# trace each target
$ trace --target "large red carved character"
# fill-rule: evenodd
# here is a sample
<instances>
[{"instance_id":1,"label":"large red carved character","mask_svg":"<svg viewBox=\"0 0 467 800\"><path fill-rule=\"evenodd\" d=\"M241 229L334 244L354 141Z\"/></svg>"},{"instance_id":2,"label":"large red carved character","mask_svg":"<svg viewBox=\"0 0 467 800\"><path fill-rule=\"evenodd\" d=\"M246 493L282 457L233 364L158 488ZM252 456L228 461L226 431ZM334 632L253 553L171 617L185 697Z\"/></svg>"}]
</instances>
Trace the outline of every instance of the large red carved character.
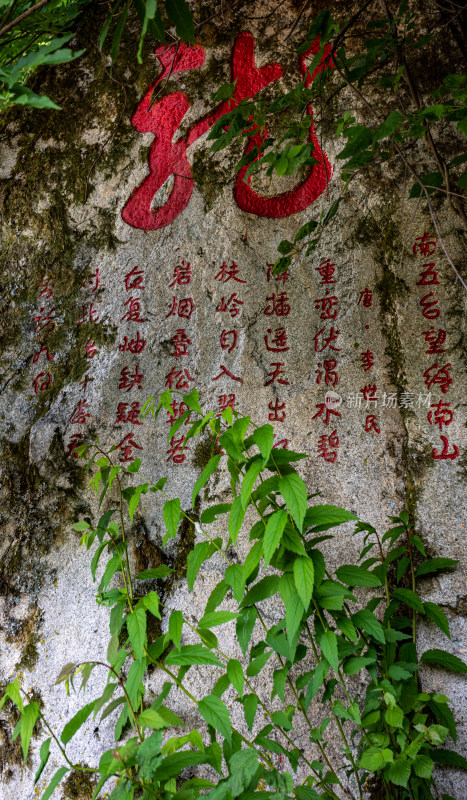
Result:
<instances>
[{"instance_id":1,"label":"large red carved character","mask_svg":"<svg viewBox=\"0 0 467 800\"><path fill-rule=\"evenodd\" d=\"M171 223L188 204L193 190L193 180L186 149L201 136L224 114L230 111L242 100L252 98L262 89L282 76L282 67L273 63L257 69L255 64L253 36L243 32L236 39L232 54L232 82L236 81L234 97L221 103L217 108L194 124L184 138L172 142L180 124L190 106L188 98L181 92L173 93L152 104L153 91L170 74L198 68L204 63L204 49L200 46L190 46L182 43L174 54L174 48L155 50L163 69L155 84L150 87L130 120L139 132L152 132L156 137L149 154L150 173L133 193L122 211L123 220L136 229L156 230ZM235 199L240 209L259 216L271 218L283 218L305 209L324 192L332 172L327 156L321 150L312 124L309 139L315 146L313 156L319 162L310 168L306 178L290 191L271 197L260 197L244 179L247 166L239 171L234 190ZM173 187L165 203L156 207L153 200L157 192L172 175ZM247 146L248 150L260 143L268 134L264 132L250 138ZM306 73L306 54L300 58L299 66L302 74ZM309 86L312 76L306 74L305 83ZM309 51L316 52L319 45L317 41ZM324 62L316 71L324 68ZM313 114L310 106L308 113ZM324 60L328 55L325 50Z\"/></svg>"}]
</instances>

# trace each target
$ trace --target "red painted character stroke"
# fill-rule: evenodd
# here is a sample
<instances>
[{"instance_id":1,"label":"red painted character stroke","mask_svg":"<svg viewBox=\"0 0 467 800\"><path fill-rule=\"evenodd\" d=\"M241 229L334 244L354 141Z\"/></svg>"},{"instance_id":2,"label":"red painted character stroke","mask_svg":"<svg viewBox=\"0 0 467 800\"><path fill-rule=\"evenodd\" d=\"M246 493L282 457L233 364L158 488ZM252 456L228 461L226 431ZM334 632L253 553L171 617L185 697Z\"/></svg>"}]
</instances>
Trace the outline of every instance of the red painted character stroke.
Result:
<instances>
[{"instance_id":1,"label":"red painted character stroke","mask_svg":"<svg viewBox=\"0 0 467 800\"><path fill-rule=\"evenodd\" d=\"M221 103L211 112L192 125L185 136L173 142L174 137L191 103L183 92L174 92L153 103L154 90L172 74L199 68L205 61L204 49L200 45L190 46L184 43L167 49L160 47L155 51L162 68L157 81L150 87L131 118L132 125L141 133L150 132L157 136L148 156L150 173L130 197L122 212L123 220L134 228L156 230L173 222L188 204L193 190L193 180L186 149L203 135L222 115L231 111L243 100L254 97L261 90L283 76L280 64L271 63L258 69L255 64L255 42L252 35L245 32L236 37L232 53L231 79L235 86L234 97ZM291 190L272 197L261 196L244 180L247 165L239 171L234 188L234 196L238 206L244 211L266 218L284 218L304 210L324 192L332 174L328 159L321 149L312 123L308 140L314 144L313 156L318 162L311 167L306 177ZM307 73L307 58L318 51L320 45L318 39L299 60L299 68L308 87L313 77ZM152 208L154 196L169 178L173 178L173 186L168 199L162 206ZM260 146L269 133L265 130L250 137L247 146L247 150ZM322 62L314 72L318 72L330 65L328 45L326 46ZM313 112L309 105L307 110L310 117Z\"/></svg>"}]
</instances>

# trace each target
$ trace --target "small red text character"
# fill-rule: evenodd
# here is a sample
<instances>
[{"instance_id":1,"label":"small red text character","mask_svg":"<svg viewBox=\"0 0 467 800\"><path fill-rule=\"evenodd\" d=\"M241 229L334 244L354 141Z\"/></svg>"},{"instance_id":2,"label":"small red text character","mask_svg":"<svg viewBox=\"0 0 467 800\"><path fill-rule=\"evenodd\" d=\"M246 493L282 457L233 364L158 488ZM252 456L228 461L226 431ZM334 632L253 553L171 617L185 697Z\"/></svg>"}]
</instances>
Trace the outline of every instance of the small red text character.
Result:
<instances>
[{"instance_id":1,"label":"small red text character","mask_svg":"<svg viewBox=\"0 0 467 800\"><path fill-rule=\"evenodd\" d=\"M54 379L51 373L40 372L34 379L32 384L36 395L49 389L54 385Z\"/></svg>"},{"instance_id":2,"label":"small red text character","mask_svg":"<svg viewBox=\"0 0 467 800\"><path fill-rule=\"evenodd\" d=\"M140 354L144 349L146 345L146 340L142 339L138 330L136 334L136 339L125 336L123 342L119 346L119 350L122 352L130 352L134 354Z\"/></svg>"},{"instance_id":3,"label":"small red text character","mask_svg":"<svg viewBox=\"0 0 467 800\"><path fill-rule=\"evenodd\" d=\"M333 276L334 276L336 264L331 262L329 258L322 262L321 262L320 266L315 269L318 271L322 278L321 285L330 284L336 283L336 281Z\"/></svg>"},{"instance_id":4,"label":"small red text character","mask_svg":"<svg viewBox=\"0 0 467 800\"><path fill-rule=\"evenodd\" d=\"M370 385L365 385L361 391L363 398L366 402L365 408L368 408L370 403L374 403L377 404L378 399L376 395L377 389L376 384L368 384Z\"/></svg>"},{"instance_id":5,"label":"small red text character","mask_svg":"<svg viewBox=\"0 0 467 800\"><path fill-rule=\"evenodd\" d=\"M130 423L135 425L139 425L143 424L140 418L141 406L139 402L128 403L124 402L120 402L117 407L116 414L115 424L121 423Z\"/></svg>"},{"instance_id":6,"label":"small red text character","mask_svg":"<svg viewBox=\"0 0 467 800\"><path fill-rule=\"evenodd\" d=\"M325 384L327 385L332 384L330 385L336 386L338 382L337 361L336 359L330 359L323 362L324 363L318 362L318 369L315 370L317 377L316 383L320 386L323 375L322 366L324 369L324 376Z\"/></svg>"},{"instance_id":7,"label":"small red text character","mask_svg":"<svg viewBox=\"0 0 467 800\"><path fill-rule=\"evenodd\" d=\"M221 411L226 410L229 406L233 410L235 409L236 399L235 394L232 393L228 394L223 394L218 397L218 402L219 410Z\"/></svg>"},{"instance_id":8,"label":"small red text character","mask_svg":"<svg viewBox=\"0 0 467 800\"><path fill-rule=\"evenodd\" d=\"M77 404L70 417L68 421L72 424L85 424L87 418L90 418L92 415L84 410L88 405L87 401L81 399Z\"/></svg>"},{"instance_id":9,"label":"small red text character","mask_svg":"<svg viewBox=\"0 0 467 800\"><path fill-rule=\"evenodd\" d=\"M431 425L438 425L439 429L441 430L443 426L449 426L453 420L454 414L450 407L451 403L441 400L437 403L431 404L431 408L436 409L433 411L429 411L427 418Z\"/></svg>"},{"instance_id":10,"label":"small red text character","mask_svg":"<svg viewBox=\"0 0 467 800\"><path fill-rule=\"evenodd\" d=\"M317 457L322 457L327 462L332 463L336 461L338 455L337 450L339 446L339 440L336 429L329 435L324 434L319 437L318 446Z\"/></svg>"},{"instance_id":11,"label":"small red text character","mask_svg":"<svg viewBox=\"0 0 467 800\"><path fill-rule=\"evenodd\" d=\"M426 388L430 390L432 386L439 386L443 394L446 394L450 386L453 382L453 380L450 376L449 367L452 367L450 362L441 367L437 363L433 365L425 371L424 376Z\"/></svg>"},{"instance_id":12,"label":"small red text character","mask_svg":"<svg viewBox=\"0 0 467 800\"><path fill-rule=\"evenodd\" d=\"M133 437L133 433L129 432L115 448L121 450L121 454L119 459L121 463L125 463L134 460L133 451L135 449L141 450L144 448L136 442Z\"/></svg>"},{"instance_id":13,"label":"small red text character","mask_svg":"<svg viewBox=\"0 0 467 800\"><path fill-rule=\"evenodd\" d=\"M135 266L131 271L127 273L124 277L125 288L127 292L135 289L139 290L143 290L146 288L144 284L144 270L137 266Z\"/></svg>"},{"instance_id":14,"label":"small red text character","mask_svg":"<svg viewBox=\"0 0 467 800\"><path fill-rule=\"evenodd\" d=\"M98 312L93 303L88 304L82 304L82 313L78 321L78 326L84 324L93 323L97 323L99 319Z\"/></svg>"},{"instance_id":15,"label":"small red text character","mask_svg":"<svg viewBox=\"0 0 467 800\"><path fill-rule=\"evenodd\" d=\"M425 256L428 255L432 255L436 250L436 240L434 236L426 232L421 236L417 237L413 246L413 253L415 254L419 253Z\"/></svg>"},{"instance_id":16,"label":"small red text character","mask_svg":"<svg viewBox=\"0 0 467 800\"><path fill-rule=\"evenodd\" d=\"M166 315L166 319L172 316L177 316L188 320L190 319L194 309L194 302L192 298L185 298L178 300L174 295L172 303L172 307L168 314Z\"/></svg>"},{"instance_id":17,"label":"small red text character","mask_svg":"<svg viewBox=\"0 0 467 800\"><path fill-rule=\"evenodd\" d=\"M175 267L173 273L173 280L171 284L169 284L169 288L171 288L175 285L187 285L191 283L192 275L191 267L191 263L186 263L185 260L182 260L181 264Z\"/></svg>"},{"instance_id":18,"label":"small red text character","mask_svg":"<svg viewBox=\"0 0 467 800\"><path fill-rule=\"evenodd\" d=\"M216 307L216 312L229 312L232 318L236 317L240 312L239 306L243 305L243 301L239 300L237 297L237 293L233 293L227 301L226 301L224 297L222 298L220 303Z\"/></svg>"},{"instance_id":19,"label":"small red text character","mask_svg":"<svg viewBox=\"0 0 467 800\"><path fill-rule=\"evenodd\" d=\"M357 305L360 305L360 303L366 308L372 307L372 300L373 294L371 289L365 288L360 294L359 299Z\"/></svg>"},{"instance_id":20,"label":"small red text character","mask_svg":"<svg viewBox=\"0 0 467 800\"><path fill-rule=\"evenodd\" d=\"M275 400L270 402L268 406L270 412L268 416L269 420L273 422L281 422L285 421L286 417L286 403L284 402L281 403L277 398Z\"/></svg>"},{"instance_id":21,"label":"small red text character","mask_svg":"<svg viewBox=\"0 0 467 800\"><path fill-rule=\"evenodd\" d=\"M52 297L55 286L54 280L46 275L43 275L40 283L37 288L38 297L44 297L49 300Z\"/></svg>"},{"instance_id":22,"label":"small red text character","mask_svg":"<svg viewBox=\"0 0 467 800\"><path fill-rule=\"evenodd\" d=\"M46 312L45 306L40 309L40 314L39 314L33 318L35 325L34 329L36 333L42 333L46 334L50 333L56 328L56 322L54 314L56 309L54 306L49 312Z\"/></svg>"},{"instance_id":23,"label":"small red text character","mask_svg":"<svg viewBox=\"0 0 467 800\"><path fill-rule=\"evenodd\" d=\"M229 268L225 261L224 261L219 271L215 277L215 280L226 283L230 280L234 280L240 283L245 283L248 281L238 278L239 272L237 263L234 260Z\"/></svg>"},{"instance_id":24,"label":"small red text character","mask_svg":"<svg viewBox=\"0 0 467 800\"><path fill-rule=\"evenodd\" d=\"M167 411L167 416L166 423L173 424L177 420L181 418L183 414L190 410L186 403L182 402L179 402L175 399L171 401L171 411ZM188 416L185 421L185 425L189 424L190 420L190 416Z\"/></svg>"},{"instance_id":25,"label":"small red text character","mask_svg":"<svg viewBox=\"0 0 467 800\"><path fill-rule=\"evenodd\" d=\"M336 340L340 332L339 330L335 331L332 325L330 333L328 338L326 339L325 328L321 329L314 337L314 343L315 352L322 352L328 347L334 351L338 351L342 350L332 345L332 342ZM322 336L322 342L319 341ZM320 348L320 343L322 345Z\"/></svg>"},{"instance_id":26,"label":"small red text character","mask_svg":"<svg viewBox=\"0 0 467 800\"><path fill-rule=\"evenodd\" d=\"M55 353L51 354L48 348L44 345L42 345L39 351L36 352L33 357L33 363L37 363L39 360L43 352L44 352L48 361L50 361L54 360Z\"/></svg>"},{"instance_id":27,"label":"small red text character","mask_svg":"<svg viewBox=\"0 0 467 800\"><path fill-rule=\"evenodd\" d=\"M86 358L91 359L93 359L98 352L98 349L95 343L92 339L89 339L86 345Z\"/></svg>"},{"instance_id":28,"label":"small red text character","mask_svg":"<svg viewBox=\"0 0 467 800\"><path fill-rule=\"evenodd\" d=\"M177 367L173 367L171 371L165 376L165 386L170 389L184 390L189 388L189 384L194 382L194 378L191 377L187 369L177 370Z\"/></svg>"},{"instance_id":29,"label":"small red text character","mask_svg":"<svg viewBox=\"0 0 467 800\"><path fill-rule=\"evenodd\" d=\"M273 271L274 267L274 264L267 264L267 281L269 282L274 279L277 282L282 282L284 286L286 282L290 276L290 273L286 270L283 271L275 275Z\"/></svg>"},{"instance_id":30,"label":"small red text character","mask_svg":"<svg viewBox=\"0 0 467 800\"><path fill-rule=\"evenodd\" d=\"M70 457L72 456L77 459L79 455L75 452L79 446L84 443L84 434L80 433L77 433L72 435L68 443L67 448L66 457Z\"/></svg>"},{"instance_id":31,"label":"small red text character","mask_svg":"<svg viewBox=\"0 0 467 800\"><path fill-rule=\"evenodd\" d=\"M82 288L87 288L92 286L91 293L95 293L98 289L100 281L100 270L96 269L95 273L90 274L88 278L83 281Z\"/></svg>"},{"instance_id":32,"label":"small red text character","mask_svg":"<svg viewBox=\"0 0 467 800\"><path fill-rule=\"evenodd\" d=\"M333 306L337 306L338 300L337 295L329 296L329 291L331 290L326 290L326 297L319 299L315 299L315 309L321 311L320 315L320 319L324 320L327 319L335 319L337 316L338 310Z\"/></svg>"},{"instance_id":33,"label":"small red text character","mask_svg":"<svg viewBox=\"0 0 467 800\"><path fill-rule=\"evenodd\" d=\"M439 284L438 276L438 272L434 269L435 265L435 262L433 262L422 265L428 269L420 272L420 278L416 285L421 286Z\"/></svg>"},{"instance_id":34,"label":"small red text character","mask_svg":"<svg viewBox=\"0 0 467 800\"><path fill-rule=\"evenodd\" d=\"M439 354L447 351L440 346L446 342L447 333L444 329L440 329L436 332L433 326L429 331L425 331L422 335L425 336L426 341L429 345L429 348L425 351L427 355L428 354Z\"/></svg>"},{"instance_id":35,"label":"small red text character","mask_svg":"<svg viewBox=\"0 0 467 800\"><path fill-rule=\"evenodd\" d=\"M189 355L188 346L192 344L191 340L189 338L186 333L185 329L177 329L172 337L171 341L171 345L173 349L169 356L176 357L181 357L187 355Z\"/></svg>"},{"instance_id":36,"label":"small red text character","mask_svg":"<svg viewBox=\"0 0 467 800\"><path fill-rule=\"evenodd\" d=\"M272 329L268 329L267 334L264 338L266 349L271 352L285 352L291 349L290 348L287 343L287 333L285 328L281 327L274 330L274 335ZM270 343L269 340L270 336L272 337Z\"/></svg>"},{"instance_id":37,"label":"small red text character","mask_svg":"<svg viewBox=\"0 0 467 800\"><path fill-rule=\"evenodd\" d=\"M220 337L220 342L222 350L226 350L230 353L236 347L238 338L238 332L235 330L223 330Z\"/></svg>"},{"instance_id":38,"label":"small red text character","mask_svg":"<svg viewBox=\"0 0 467 800\"><path fill-rule=\"evenodd\" d=\"M431 292L426 295L420 300L420 304L423 309L423 315L428 319L437 319L440 315L440 310L434 307L439 303L438 299L431 300L429 299L435 295Z\"/></svg>"},{"instance_id":39,"label":"small red text character","mask_svg":"<svg viewBox=\"0 0 467 800\"><path fill-rule=\"evenodd\" d=\"M135 372L133 373L130 372L130 367L127 366L122 369L118 387L120 391L125 389L128 392L135 387L142 390L142 383L144 375L139 373L138 365L136 365Z\"/></svg>"},{"instance_id":40,"label":"small red text character","mask_svg":"<svg viewBox=\"0 0 467 800\"><path fill-rule=\"evenodd\" d=\"M290 440L286 438L284 438L274 443L272 449L288 449L288 446L290 442ZM276 434L274 434L274 439L276 438Z\"/></svg>"},{"instance_id":41,"label":"small red text character","mask_svg":"<svg viewBox=\"0 0 467 800\"><path fill-rule=\"evenodd\" d=\"M277 380L278 383L285 385L290 385L289 381L284 378L279 377L280 375L285 374L285 370L283 369L284 363L282 362L272 362L269 366L274 368L267 376L268 380L265 381L264 386L268 386L272 384Z\"/></svg>"},{"instance_id":42,"label":"small red text character","mask_svg":"<svg viewBox=\"0 0 467 800\"><path fill-rule=\"evenodd\" d=\"M176 464L180 464L184 462L186 458L186 453L182 449L185 441L185 437L184 435L178 438L172 437L170 441L170 448L166 452L167 457L166 462L172 461ZM187 450L190 448L186 447L185 449Z\"/></svg>"},{"instance_id":43,"label":"small red text character","mask_svg":"<svg viewBox=\"0 0 467 800\"><path fill-rule=\"evenodd\" d=\"M448 459L453 460L457 458L459 454L459 450L457 446L453 444L453 450L449 453L449 443L447 437L440 435L443 445L443 449L441 453L436 449L433 449L432 454L433 459L440 460L444 460Z\"/></svg>"},{"instance_id":44,"label":"small red text character","mask_svg":"<svg viewBox=\"0 0 467 800\"><path fill-rule=\"evenodd\" d=\"M361 353L361 366L364 371L368 371L374 366L375 362L374 355L370 349L366 351Z\"/></svg>"},{"instance_id":45,"label":"small red text character","mask_svg":"<svg viewBox=\"0 0 467 800\"><path fill-rule=\"evenodd\" d=\"M317 412L312 418L313 420L319 417L321 418L324 412L324 417L322 420L323 424L328 425L331 417L333 415L341 419L341 413L335 410L330 408L324 403L316 404Z\"/></svg>"},{"instance_id":46,"label":"small red text character","mask_svg":"<svg viewBox=\"0 0 467 800\"><path fill-rule=\"evenodd\" d=\"M86 394L87 388L88 383L89 383L94 380L93 378L89 378L89 375L90 374L86 373L82 381L80 381L79 385L83 387L82 392L83 390L83 394Z\"/></svg>"},{"instance_id":47,"label":"small red text character","mask_svg":"<svg viewBox=\"0 0 467 800\"><path fill-rule=\"evenodd\" d=\"M134 298L130 297L124 304L125 307L128 306L127 312L122 316L121 321L124 322L144 322L148 320L141 317L141 301L139 297Z\"/></svg>"},{"instance_id":48,"label":"small red text character","mask_svg":"<svg viewBox=\"0 0 467 800\"><path fill-rule=\"evenodd\" d=\"M377 424L376 415L370 414L366 416L365 424L364 428L365 432L370 432L374 430L377 434L380 434L380 429Z\"/></svg>"},{"instance_id":49,"label":"small red text character","mask_svg":"<svg viewBox=\"0 0 467 800\"><path fill-rule=\"evenodd\" d=\"M215 377L211 380L215 381L219 380L224 375L235 381L242 382L243 378L236 376L230 371L222 364L220 366L221 372Z\"/></svg>"},{"instance_id":50,"label":"small red text character","mask_svg":"<svg viewBox=\"0 0 467 800\"><path fill-rule=\"evenodd\" d=\"M280 293L272 295L266 299L269 304L264 311L264 315L270 316L275 315L279 317L288 315L291 309L289 303L289 299L285 291Z\"/></svg>"}]
</instances>

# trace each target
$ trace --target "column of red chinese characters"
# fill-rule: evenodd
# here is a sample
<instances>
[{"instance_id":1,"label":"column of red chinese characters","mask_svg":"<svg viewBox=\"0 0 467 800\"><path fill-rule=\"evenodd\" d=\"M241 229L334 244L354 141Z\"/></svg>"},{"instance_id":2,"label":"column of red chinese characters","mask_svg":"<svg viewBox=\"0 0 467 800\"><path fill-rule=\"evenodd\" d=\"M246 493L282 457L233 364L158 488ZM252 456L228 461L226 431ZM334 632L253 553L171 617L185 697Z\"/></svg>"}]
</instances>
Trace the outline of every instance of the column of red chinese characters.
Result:
<instances>
[{"instance_id":1,"label":"column of red chinese characters","mask_svg":"<svg viewBox=\"0 0 467 800\"><path fill-rule=\"evenodd\" d=\"M450 373L451 364L443 355L446 351L446 345L447 331L437 326L437 321L441 313L435 287L439 284L438 273L435 269L436 263L432 259L436 251L437 245L435 237L425 232L421 236L417 237L413 246L413 253L425 259L416 285L420 287L423 294L419 301L422 314L426 321L427 330L422 331L426 348L425 352L433 363L425 371L423 377L431 398L431 391L438 388L443 396L437 401L431 403L427 416L428 422L433 426L438 426L440 434L441 444L440 448L433 448L432 457L436 460L455 460L459 454L459 448L454 444L450 445L447 436L441 432L450 425L454 418L454 412L451 408L451 403L444 398L453 382Z\"/></svg>"},{"instance_id":2,"label":"column of red chinese characters","mask_svg":"<svg viewBox=\"0 0 467 800\"><path fill-rule=\"evenodd\" d=\"M356 396L356 405L359 409L363 400L365 403L364 410L373 412L366 414L364 429L366 433L380 434L380 426L375 411L378 403L377 390L377 386L373 379L371 371L375 363L374 354L369 348L360 352L360 365L364 375L364 384ZM370 288L366 287L360 292L357 304L364 310L373 308L373 293ZM365 329L370 331L370 324L366 322ZM367 310L368 320L371 312Z\"/></svg>"},{"instance_id":3,"label":"column of red chinese characters","mask_svg":"<svg viewBox=\"0 0 467 800\"><path fill-rule=\"evenodd\" d=\"M281 387L290 385L286 372L285 354L290 350L286 325L284 318L289 316L291 310L290 299L287 294L286 283L290 276L288 270L275 275L273 271L274 264L268 264L266 277L272 293L267 298L264 313L270 324L264 337L265 347L271 359L269 370L264 382L264 387L272 386L276 396L268 405L268 418L270 422L285 422L287 413L286 400L280 399L276 393L282 394ZM285 438L274 442L273 448L287 449L290 440Z\"/></svg>"},{"instance_id":4,"label":"column of red chinese characters","mask_svg":"<svg viewBox=\"0 0 467 800\"><path fill-rule=\"evenodd\" d=\"M246 280L241 277L239 268L236 262L232 261L230 267L225 260L215 274L214 279L223 285L228 284L225 288L225 293L216 307L215 312L222 315L222 329L219 339L220 346L222 351L220 358L223 362L230 362L229 355L235 351L238 345L238 331L234 325L238 320L244 303L240 298L238 284L246 284ZM222 380L217 398L219 413L229 407L235 409L236 402L235 385L243 380L241 376L236 375L225 363L221 363L216 371L216 375L212 379L213 383Z\"/></svg>"},{"instance_id":5,"label":"column of red chinese characters","mask_svg":"<svg viewBox=\"0 0 467 800\"><path fill-rule=\"evenodd\" d=\"M144 324L148 320L143 316L142 303L142 293L146 290L144 270L137 265L130 270L124 277L124 284L126 295L121 322L126 324L124 329L128 332L124 334L118 346L120 352L127 354L128 363L122 367L118 381L118 388L122 394L122 398L117 404L114 425L131 425L130 431L120 439L116 449L121 450L119 460L123 463L132 461L143 448L137 438L137 426L143 425L140 416L142 402L140 393L143 389L144 375L141 368L139 356L143 353L147 343L144 337Z\"/></svg>"},{"instance_id":6,"label":"column of red chinese characters","mask_svg":"<svg viewBox=\"0 0 467 800\"><path fill-rule=\"evenodd\" d=\"M314 350L319 359L315 373L317 377L316 383L326 391L325 401L316 404L317 410L312 419L326 426L328 432L320 434L318 438L317 457L329 463L334 463L338 457L339 439L336 426L341 418L333 391L339 382L337 358L335 354L340 352L341 348L337 346L340 333L335 322L338 312L338 300L334 286L337 282L336 271L336 266L329 257L320 263L316 270L320 279L319 284L319 295L315 300L315 308L319 313L318 331L314 337Z\"/></svg>"},{"instance_id":7,"label":"column of red chinese characters","mask_svg":"<svg viewBox=\"0 0 467 800\"><path fill-rule=\"evenodd\" d=\"M85 437L82 426L93 417L88 410L87 389L89 383L93 380L89 375L87 368L80 384L80 396L68 420L70 426L80 426L77 430L73 427L67 450L67 455L77 457L76 448L84 443ZM98 291L100 283L100 272L97 268L88 278L83 281L81 288L86 302L81 302L77 324L78 329L83 325L96 325L99 321L99 315L94 296ZM89 338L86 343L80 346L79 353L88 361L93 360L98 353L98 349L93 339Z\"/></svg>"},{"instance_id":8,"label":"column of red chinese characters","mask_svg":"<svg viewBox=\"0 0 467 800\"><path fill-rule=\"evenodd\" d=\"M34 371L38 370L33 379L32 385L35 395L48 391L54 384L54 378L49 368L55 357L55 353L50 351L47 341L57 325L55 313L56 310L53 299L55 284L51 276L43 275L37 289L38 300L40 305L40 310L33 319L34 323L34 330L37 335L37 350L32 357L32 363L37 366Z\"/></svg>"},{"instance_id":9,"label":"column of red chinese characters","mask_svg":"<svg viewBox=\"0 0 467 800\"><path fill-rule=\"evenodd\" d=\"M169 286L173 293L173 298L169 303L169 309L165 319L175 318L174 322L178 327L173 331L170 342L171 347L170 358L174 360L172 368L165 377L165 387L182 393L188 393L192 387L194 379L190 373L191 368L188 359L192 342L185 326L190 320L195 307L193 298L188 296L190 289L184 288L191 284L192 276L192 270L190 262L183 261L174 268ZM188 447L184 448L185 434L177 433L170 439L170 446L166 453L166 460L175 464L182 464L185 460ZM174 414L167 413L166 423L171 425L190 409L184 402L177 399L177 395L173 395L172 407ZM186 418L184 425L189 423L190 417Z\"/></svg>"}]
</instances>

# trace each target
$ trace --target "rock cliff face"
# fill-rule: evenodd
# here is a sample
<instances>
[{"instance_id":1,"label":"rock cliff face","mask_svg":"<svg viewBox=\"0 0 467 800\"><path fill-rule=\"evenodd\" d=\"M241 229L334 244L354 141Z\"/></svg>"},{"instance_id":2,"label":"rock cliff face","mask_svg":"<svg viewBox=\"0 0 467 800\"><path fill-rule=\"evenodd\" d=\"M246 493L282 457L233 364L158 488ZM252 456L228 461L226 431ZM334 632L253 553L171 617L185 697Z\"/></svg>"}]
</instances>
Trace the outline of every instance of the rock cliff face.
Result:
<instances>
[{"instance_id":1,"label":"rock cliff face","mask_svg":"<svg viewBox=\"0 0 467 800\"><path fill-rule=\"evenodd\" d=\"M140 456L143 474L153 481L167 474L171 494L180 496L183 508L190 508L191 488L206 461L209 443L183 448L183 428L168 442L169 414L140 422L139 411L146 398L167 388L184 391L196 387L206 410L234 406L260 423L274 424L277 445L310 454L300 469L310 492L321 491L321 501L346 507L384 532L387 516L408 507L429 555L462 559L457 570L423 582L424 599L440 603L451 621L452 639L446 646L455 654L465 654L465 470L464 294L449 267L432 223L400 189L401 175L387 173L374 187L358 181L311 257L301 251L288 272L276 278L271 271L280 241L293 239L301 224L327 210L338 194L336 153L342 146L324 120L317 163L298 178L255 178L249 187L235 172L238 150L210 153L206 134L225 106L212 104L210 94L223 82L236 78L237 99L251 96L268 84L292 85L301 73L291 55L282 53L276 34L231 14L222 34L209 25L196 48L182 48L175 59L147 53L142 69L133 62L133 42L124 43L121 62L113 75L92 53L56 72L42 72L40 79L63 107L62 112L12 111L3 123L1 171L1 400L0 682L16 674L39 694L56 727L80 705L53 683L63 663L104 654L107 644L107 609L96 607L88 554L82 552L71 522L95 510L74 448L98 437L103 446L117 445L121 463ZM197 537L194 529L183 528L174 546L163 549L162 510L154 498L144 497L131 532L131 548L137 569L168 562L178 575L164 590L172 605L200 615L218 573L209 567L191 597L183 580L186 557ZM32 778L39 747L24 770L18 746L9 743L11 719L4 712L0 722L0 792L5 799L33 797ZM425 670L422 682L453 697L461 750L466 748L465 706L460 679ZM110 725L89 730L71 756L92 764L103 746L112 744ZM351 561L358 550L349 526L341 527L327 549L334 564ZM454 258L461 254L460 234L443 205L438 209L444 240ZM209 489L209 500L224 501L229 483L223 474ZM433 627L420 627L420 647L441 645ZM223 632L225 650L234 649L233 630ZM86 788L68 788L69 797L86 797ZM448 791L457 783L456 775L442 778Z\"/></svg>"}]
</instances>

